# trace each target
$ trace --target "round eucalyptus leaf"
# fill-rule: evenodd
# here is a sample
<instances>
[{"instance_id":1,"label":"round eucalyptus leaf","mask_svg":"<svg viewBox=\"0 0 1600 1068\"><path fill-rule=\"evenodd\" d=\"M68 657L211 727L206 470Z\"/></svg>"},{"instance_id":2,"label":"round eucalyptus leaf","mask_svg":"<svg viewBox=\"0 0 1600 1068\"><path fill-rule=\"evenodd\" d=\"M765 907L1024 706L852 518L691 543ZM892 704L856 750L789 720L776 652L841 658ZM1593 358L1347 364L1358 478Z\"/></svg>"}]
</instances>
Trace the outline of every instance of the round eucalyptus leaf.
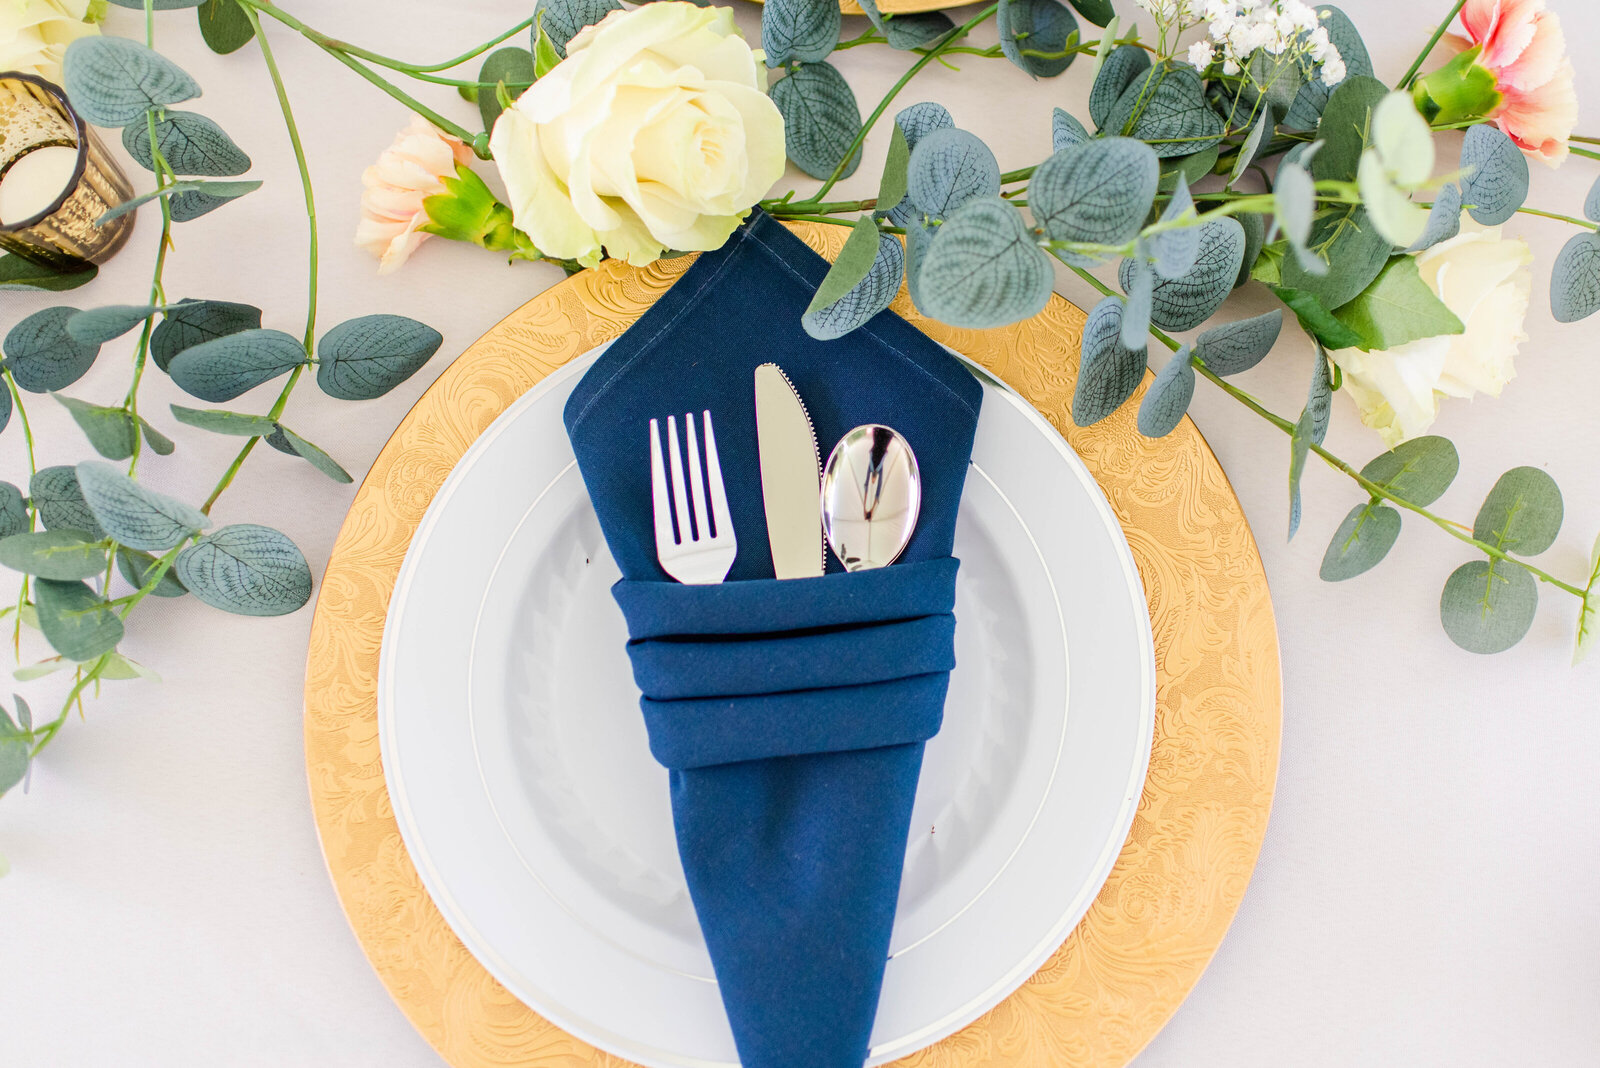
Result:
<instances>
[{"instance_id":1,"label":"round eucalyptus leaf","mask_svg":"<svg viewBox=\"0 0 1600 1068\"><path fill-rule=\"evenodd\" d=\"M1052 152L1058 152L1073 145L1081 144L1091 139L1088 132L1080 120L1058 106L1052 112Z\"/></svg>"},{"instance_id":2,"label":"round eucalyptus leaf","mask_svg":"<svg viewBox=\"0 0 1600 1068\"><path fill-rule=\"evenodd\" d=\"M198 183L201 187L183 191L171 197L170 209L173 222L187 222L203 216L260 187L261 181L241 182L212 182Z\"/></svg>"},{"instance_id":3,"label":"round eucalyptus leaf","mask_svg":"<svg viewBox=\"0 0 1600 1068\"><path fill-rule=\"evenodd\" d=\"M862 128L859 108L848 82L830 63L822 62L798 66L772 85L769 95L784 118L787 154L792 161L810 176L824 180L832 175ZM841 178L852 174L861 160L859 147L841 169Z\"/></svg>"},{"instance_id":4,"label":"round eucalyptus leaf","mask_svg":"<svg viewBox=\"0 0 1600 1068\"><path fill-rule=\"evenodd\" d=\"M98 275L98 267L92 264L77 270L65 271L34 263L14 254L2 254L0 258L0 291L61 292L77 288L93 280Z\"/></svg>"},{"instance_id":5,"label":"round eucalyptus leaf","mask_svg":"<svg viewBox=\"0 0 1600 1068\"><path fill-rule=\"evenodd\" d=\"M867 269L843 294L819 305L815 300L802 317L802 326L809 335L820 340L829 340L843 336L865 323L889 306L898 292L904 275L905 255L901 242L894 235L877 232L874 226L870 232L863 228L852 232L850 241L856 241L859 232L871 256ZM819 289L818 299L826 295Z\"/></svg>"},{"instance_id":6,"label":"round eucalyptus leaf","mask_svg":"<svg viewBox=\"0 0 1600 1068\"><path fill-rule=\"evenodd\" d=\"M1123 266L1130 269L1124 273L1124 288L1126 293L1119 344L1128 350L1144 352L1147 347L1151 320L1155 277L1150 265L1139 255L1125 260Z\"/></svg>"},{"instance_id":7,"label":"round eucalyptus leaf","mask_svg":"<svg viewBox=\"0 0 1600 1068\"><path fill-rule=\"evenodd\" d=\"M1099 27L1106 27L1116 15L1110 0L1071 0L1073 8L1088 21Z\"/></svg>"},{"instance_id":8,"label":"round eucalyptus leaf","mask_svg":"<svg viewBox=\"0 0 1600 1068\"><path fill-rule=\"evenodd\" d=\"M199 344L236 333L260 328L262 313L260 309L246 304L222 301L186 299L165 309L162 320L153 331L150 344L151 356L161 370L167 371L173 358L180 352Z\"/></svg>"},{"instance_id":9,"label":"round eucalyptus leaf","mask_svg":"<svg viewBox=\"0 0 1600 1068\"><path fill-rule=\"evenodd\" d=\"M1527 158L1507 134L1491 123L1470 127L1464 136L1459 165L1465 173L1461 180L1462 194L1469 213L1475 221L1488 226L1499 225L1509 220L1524 203L1528 195L1530 178Z\"/></svg>"},{"instance_id":10,"label":"round eucalyptus leaf","mask_svg":"<svg viewBox=\"0 0 1600 1068\"><path fill-rule=\"evenodd\" d=\"M1453 444L1443 436L1430 435L1411 439L1376 457L1361 469L1361 476L1415 505L1426 506L1437 500L1451 485L1459 470L1459 455Z\"/></svg>"},{"instance_id":11,"label":"round eucalyptus leaf","mask_svg":"<svg viewBox=\"0 0 1600 1068\"><path fill-rule=\"evenodd\" d=\"M999 197L982 197L965 203L934 230L919 271L918 288L919 309L952 326L983 328L1000 326L1026 319L1042 310L1050 298L1054 274L1049 256L1039 247L1019 211Z\"/></svg>"},{"instance_id":12,"label":"round eucalyptus leaf","mask_svg":"<svg viewBox=\"0 0 1600 1068\"><path fill-rule=\"evenodd\" d=\"M1314 356L1312 376L1305 409L1309 422L1309 441L1319 445L1324 441L1331 419L1332 398L1330 369L1330 362L1321 344L1313 342Z\"/></svg>"},{"instance_id":13,"label":"round eucalyptus leaf","mask_svg":"<svg viewBox=\"0 0 1600 1068\"><path fill-rule=\"evenodd\" d=\"M837 0L768 0L762 11L762 45L768 67L776 67L791 62L819 62L826 59L839 41L841 14Z\"/></svg>"},{"instance_id":14,"label":"round eucalyptus leaf","mask_svg":"<svg viewBox=\"0 0 1600 1068\"><path fill-rule=\"evenodd\" d=\"M1200 224L1180 225L1186 216L1193 216L1194 204L1187 180L1180 176L1177 186L1159 220L1161 224L1177 226L1151 236L1148 242L1155 272L1164 278L1171 279L1180 278L1193 268L1199 250Z\"/></svg>"},{"instance_id":15,"label":"round eucalyptus leaf","mask_svg":"<svg viewBox=\"0 0 1600 1068\"><path fill-rule=\"evenodd\" d=\"M1239 320L1211 328L1201 333L1196 342L1196 353L1209 369L1223 376L1241 373L1254 367L1272 350L1281 332L1283 313L1281 308L1251 318Z\"/></svg>"},{"instance_id":16,"label":"round eucalyptus leaf","mask_svg":"<svg viewBox=\"0 0 1600 1068\"><path fill-rule=\"evenodd\" d=\"M997 24L1002 52L1012 63L1035 78L1057 76L1069 67L1076 55L1067 51L1069 44L1076 41L1078 25L1070 10L1058 0L1000 0L997 15Z\"/></svg>"},{"instance_id":17,"label":"round eucalyptus leaf","mask_svg":"<svg viewBox=\"0 0 1600 1068\"><path fill-rule=\"evenodd\" d=\"M1464 564L1451 574L1442 593L1440 607L1441 622L1452 641L1466 651L1481 654L1493 654L1509 649L1522 639L1531 627L1537 608L1538 595L1536 581L1526 570L1500 561L1476 560Z\"/></svg>"},{"instance_id":18,"label":"round eucalyptus leaf","mask_svg":"<svg viewBox=\"0 0 1600 1068\"><path fill-rule=\"evenodd\" d=\"M243 174L251 168L252 161L213 120L196 112L170 111L155 123L155 143L162 157L176 174L227 177ZM147 170L155 170L148 122L135 122L123 127L122 142L129 154Z\"/></svg>"},{"instance_id":19,"label":"round eucalyptus leaf","mask_svg":"<svg viewBox=\"0 0 1600 1068\"><path fill-rule=\"evenodd\" d=\"M14 403L10 390L4 384L0 384L0 432L4 431L9 422Z\"/></svg>"},{"instance_id":20,"label":"round eucalyptus leaf","mask_svg":"<svg viewBox=\"0 0 1600 1068\"><path fill-rule=\"evenodd\" d=\"M535 8L535 32L541 27L556 49L559 56L565 59L567 45L578 32L585 27L602 21L610 12L621 9L621 5L614 0L539 0Z\"/></svg>"},{"instance_id":21,"label":"round eucalyptus leaf","mask_svg":"<svg viewBox=\"0 0 1600 1068\"><path fill-rule=\"evenodd\" d=\"M281 331L260 328L241 331L184 349L171 360L168 370L175 383L187 393L210 402L228 401L307 362L306 353L299 340Z\"/></svg>"},{"instance_id":22,"label":"round eucalyptus leaf","mask_svg":"<svg viewBox=\"0 0 1600 1068\"><path fill-rule=\"evenodd\" d=\"M995 196L1000 190L1000 169L992 152L978 137L964 130L949 128L932 131L923 137L911 151L907 175L907 194L913 205L928 215L941 218L974 198Z\"/></svg>"},{"instance_id":23,"label":"round eucalyptus leaf","mask_svg":"<svg viewBox=\"0 0 1600 1068\"><path fill-rule=\"evenodd\" d=\"M102 540L106 535L88 507L78 482L75 468L66 464L40 469L30 479L29 492L32 503L46 530L71 530L85 532L91 540Z\"/></svg>"},{"instance_id":24,"label":"round eucalyptus leaf","mask_svg":"<svg viewBox=\"0 0 1600 1068\"><path fill-rule=\"evenodd\" d=\"M923 307L919 282L921 268L926 259L927 250L932 238L932 232L935 227L922 221L922 217L918 216L907 222L905 230L906 278L907 289L914 305L920 309Z\"/></svg>"},{"instance_id":25,"label":"round eucalyptus leaf","mask_svg":"<svg viewBox=\"0 0 1600 1068\"><path fill-rule=\"evenodd\" d=\"M1393 247L1378 231L1361 207L1335 211L1315 222L1307 244L1316 262L1309 268L1296 258L1285 259L1283 266L1283 283L1286 287L1311 293L1328 311L1336 311L1364 291L1388 264Z\"/></svg>"},{"instance_id":26,"label":"round eucalyptus leaf","mask_svg":"<svg viewBox=\"0 0 1600 1068\"><path fill-rule=\"evenodd\" d=\"M340 484L350 484L353 480L352 476L325 451L280 424L267 440L275 449L304 459L321 472Z\"/></svg>"},{"instance_id":27,"label":"round eucalyptus leaf","mask_svg":"<svg viewBox=\"0 0 1600 1068\"><path fill-rule=\"evenodd\" d=\"M1298 163L1285 160L1279 167L1273 191L1274 217L1295 254L1302 269L1316 275L1326 274L1327 263L1311 252L1307 244L1312 231L1316 210L1314 181L1308 171Z\"/></svg>"},{"instance_id":28,"label":"round eucalyptus leaf","mask_svg":"<svg viewBox=\"0 0 1600 1068\"><path fill-rule=\"evenodd\" d=\"M486 58L480 68L477 80L486 85L477 92L476 101L484 131L491 131L503 109L497 87L504 86L507 94L514 100L536 81L535 62L530 50L515 46L498 48Z\"/></svg>"},{"instance_id":29,"label":"round eucalyptus leaf","mask_svg":"<svg viewBox=\"0 0 1600 1068\"><path fill-rule=\"evenodd\" d=\"M1600 310L1600 234L1586 231L1570 238L1558 255L1553 268L1550 292L1552 314L1558 322L1576 322Z\"/></svg>"},{"instance_id":30,"label":"round eucalyptus leaf","mask_svg":"<svg viewBox=\"0 0 1600 1068\"><path fill-rule=\"evenodd\" d=\"M1537 555L1550 548L1558 534L1564 517L1564 504L1559 488L1551 476L1539 468L1524 466L1506 471L1492 488L1474 521L1473 538L1525 557Z\"/></svg>"},{"instance_id":31,"label":"round eucalyptus leaf","mask_svg":"<svg viewBox=\"0 0 1600 1068\"><path fill-rule=\"evenodd\" d=\"M421 322L399 315L379 314L355 318L340 324L324 334L317 346L319 362L317 377L319 387L330 396L347 400L371 399L384 395L420 369L440 347L443 339L439 332Z\"/></svg>"},{"instance_id":32,"label":"round eucalyptus leaf","mask_svg":"<svg viewBox=\"0 0 1600 1068\"><path fill-rule=\"evenodd\" d=\"M53 397L66 408L98 454L111 460L124 460L132 456L137 443L139 428L136 418L124 408L100 406L57 393Z\"/></svg>"},{"instance_id":33,"label":"round eucalyptus leaf","mask_svg":"<svg viewBox=\"0 0 1600 1068\"><path fill-rule=\"evenodd\" d=\"M107 601L83 582L41 579L34 585L40 628L49 645L64 658L79 662L91 661L115 648L124 635L124 624Z\"/></svg>"},{"instance_id":34,"label":"round eucalyptus leaf","mask_svg":"<svg viewBox=\"0 0 1600 1068\"><path fill-rule=\"evenodd\" d=\"M22 532L0 540L0 564L13 570L42 578L73 580L88 578L103 573L108 562L105 548L78 530L47 530L35 532Z\"/></svg>"},{"instance_id":35,"label":"round eucalyptus leaf","mask_svg":"<svg viewBox=\"0 0 1600 1068\"><path fill-rule=\"evenodd\" d=\"M954 122L948 111L941 105L933 102L919 102L902 110L896 115L895 123L905 139L909 165L909 154L924 137L938 129L954 128ZM894 224L905 227L913 217L915 208L908 197L903 197L887 210L888 217Z\"/></svg>"},{"instance_id":36,"label":"round eucalyptus leaf","mask_svg":"<svg viewBox=\"0 0 1600 1068\"><path fill-rule=\"evenodd\" d=\"M103 529L117 542L135 549L164 552L193 534L210 527L210 519L198 510L180 501L147 489L108 464L88 460L77 465L79 484L88 506Z\"/></svg>"},{"instance_id":37,"label":"round eucalyptus leaf","mask_svg":"<svg viewBox=\"0 0 1600 1068\"><path fill-rule=\"evenodd\" d=\"M7 482L0 482L0 539L29 531L30 525L27 504L20 490L15 486Z\"/></svg>"},{"instance_id":38,"label":"round eucalyptus leaf","mask_svg":"<svg viewBox=\"0 0 1600 1068\"><path fill-rule=\"evenodd\" d=\"M1156 376L1139 407L1137 425L1140 433L1151 438L1164 437L1176 428L1188 410L1195 388L1195 373L1189 347L1185 345L1180 347Z\"/></svg>"},{"instance_id":39,"label":"round eucalyptus leaf","mask_svg":"<svg viewBox=\"0 0 1600 1068\"><path fill-rule=\"evenodd\" d=\"M1462 203L1460 187L1454 183L1448 183L1439 189L1432 205L1421 237L1405 250L1409 252L1419 252L1458 235L1460 228L1460 218Z\"/></svg>"},{"instance_id":40,"label":"round eucalyptus leaf","mask_svg":"<svg viewBox=\"0 0 1600 1068\"><path fill-rule=\"evenodd\" d=\"M287 536L269 527L250 524L229 525L204 536L180 553L175 564L179 579L194 595L207 604L238 615L275 616L296 611L309 600L313 577L302 553Z\"/></svg>"},{"instance_id":41,"label":"round eucalyptus leaf","mask_svg":"<svg viewBox=\"0 0 1600 1068\"><path fill-rule=\"evenodd\" d=\"M1093 84L1088 103L1091 120L1101 129L1106 129L1112 110L1127 88L1150 69L1151 63L1147 50L1134 45L1124 45L1113 49L1103 62Z\"/></svg>"},{"instance_id":42,"label":"round eucalyptus leaf","mask_svg":"<svg viewBox=\"0 0 1600 1068\"><path fill-rule=\"evenodd\" d=\"M1225 217L1209 220L1200 226L1199 248L1193 267L1180 278L1157 280L1154 286L1152 317L1155 323L1166 330L1188 330L1200 326L1218 309L1231 291L1244 255L1245 237L1243 229L1235 219ZM1131 281L1132 267L1125 260L1119 274L1125 289Z\"/></svg>"},{"instance_id":43,"label":"round eucalyptus leaf","mask_svg":"<svg viewBox=\"0 0 1600 1068\"><path fill-rule=\"evenodd\" d=\"M1092 309L1083 328L1081 355L1072 408L1073 422L1080 426L1092 425L1112 414L1134 393L1143 377L1147 360L1145 352L1129 350L1120 344L1123 310L1122 300L1107 296Z\"/></svg>"},{"instance_id":44,"label":"round eucalyptus leaf","mask_svg":"<svg viewBox=\"0 0 1600 1068\"><path fill-rule=\"evenodd\" d=\"M90 123L104 127L123 127L143 117L150 108L177 103L200 95L200 88L184 70L152 49L127 38L112 36L79 37L68 47L62 65L62 81L73 107Z\"/></svg>"},{"instance_id":45,"label":"round eucalyptus leaf","mask_svg":"<svg viewBox=\"0 0 1600 1068\"><path fill-rule=\"evenodd\" d=\"M161 310L161 305L112 305L80 311L66 320L66 332L81 345L98 347L130 331Z\"/></svg>"},{"instance_id":46,"label":"round eucalyptus leaf","mask_svg":"<svg viewBox=\"0 0 1600 1068\"><path fill-rule=\"evenodd\" d=\"M1153 68L1127 86L1102 125L1108 133L1134 137L1149 144L1158 156L1163 158L1187 156L1220 144L1226 125L1225 120L1209 105L1199 73L1189 66L1167 62Z\"/></svg>"},{"instance_id":47,"label":"round eucalyptus leaf","mask_svg":"<svg viewBox=\"0 0 1600 1068\"><path fill-rule=\"evenodd\" d=\"M22 319L6 335L3 345L6 366L21 389L37 393L52 392L67 387L80 378L93 365L100 346L82 343L71 336L67 328L68 321L78 313L77 309L59 306L43 309Z\"/></svg>"},{"instance_id":48,"label":"round eucalyptus leaf","mask_svg":"<svg viewBox=\"0 0 1600 1068\"><path fill-rule=\"evenodd\" d=\"M1333 5L1316 4L1314 8L1320 23L1337 49L1346 69L1346 80L1351 76L1373 76L1374 69L1369 53L1354 23L1343 11ZM1308 82L1298 90L1284 122L1293 128L1311 130L1316 128L1335 85L1330 87L1321 80L1322 65L1317 63Z\"/></svg>"},{"instance_id":49,"label":"round eucalyptus leaf","mask_svg":"<svg viewBox=\"0 0 1600 1068\"><path fill-rule=\"evenodd\" d=\"M1116 137L1093 140L1058 151L1037 168L1028 188L1030 210L1052 240L1122 246L1138 235L1153 203L1159 179L1159 161L1149 147L1134 139Z\"/></svg>"},{"instance_id":50,"label":"round eucalyptus leaf","mask_svg":"<svg viewBox=\"0 0 1600 1068\"><path fill-rule=\"evenodd\" d=\"M125 547L117 548L116 563L120 574L127 583L136 589L142 589L153 573L158 563L157 558L148 553ZM170 566L151 590L152 595L165 598L181 597L188 592Z\"/></svg>"},{"instance_id":51,"label":"round eucalyptus leaf","mask_svg":"<svg viewBox=\"0 0 1600 1068\"><path fill-rule=\"evenodd\" d=\"M862 11L877 30L885 36L890 47L901 50L907 50L932 44L955 28L954 22L941 11L932 11L917 13L882 14L874 0L858 0Z\"/></svg>"},{"instance_id":52,"label":"round eucalyptus leaf","mask_svg":"<svg viewBox=\"0 0 1600 1068\"><path fill-rule=\"evenodd\" d=\"M246 15L243 7L234 0L204 0L197 10L198 20L203 38L210 49L217 54L229 54L241 48L254 38L254 26Z\"/></svg>"},{"instance_id":53,"label":"round eucalyptus leaf","mask_svg":"<svg viewBox=\"0 0 1600 1068\"><path fill-rule=\"evenodd\" d=\"M145 419L139 417L138 421L140 431L147 445L159 455L165 456L173 453L176 447L174 442L163 434Z\"/></svg>"},{"instance_id":54,"label":"round eucalyptus leaf","mask_svg":"<svg viewBox=\"0 0 1600 1068\"><path fill-rule=\"evenodd\" d=\"M1251 279L1254 268L1258 261L1265 243L1266 223L1260 214L1246 213L1237 217L1244 231L1246 242L1240 269L1234 283L1234 288L1238 289Z\"/></svg>"},{"instance_id":55,"label":"round eucalyptus leaf","mask_svg":"<svg viewBox=\"0 0 1600 1068\"><path fill-rule=\"evenodd\" d=\"M1360 156L1367 146L1367 134L1371 127L1372 113L1388 93L1388 88L1373 77L1350 73L1332 91L1317 130L1322 144L1311 164L1312 173L1319 180L1354 181L1358 175Z\"/></svg>"},{"instance_id":56,"label":"round eucalyptus leaf","mask_svg":"<svg viewBox=\"0 0 1600 1068\"><path fill-rule=\"evenodd\" d=\"M1325 553L1319 572L1320 579L1330 582L1345 581L1364 573L1377 565L1391 549L1401 530L1401 514L1395 509L1376 501L1354 507L1338 527Z\"/></svg>"},{"instance_id":57,"label":"round eucalyptus leaf","mask_svg":"<svg viewBox=\"0 0 1600 1068\"><path fill-rule=\"evenodd\" d=\"M1590 189L1586 197L1584 208L1585 216L1592 221L1600 223L1600 179L1597 179Z\"/></svg>"}]
</instances>

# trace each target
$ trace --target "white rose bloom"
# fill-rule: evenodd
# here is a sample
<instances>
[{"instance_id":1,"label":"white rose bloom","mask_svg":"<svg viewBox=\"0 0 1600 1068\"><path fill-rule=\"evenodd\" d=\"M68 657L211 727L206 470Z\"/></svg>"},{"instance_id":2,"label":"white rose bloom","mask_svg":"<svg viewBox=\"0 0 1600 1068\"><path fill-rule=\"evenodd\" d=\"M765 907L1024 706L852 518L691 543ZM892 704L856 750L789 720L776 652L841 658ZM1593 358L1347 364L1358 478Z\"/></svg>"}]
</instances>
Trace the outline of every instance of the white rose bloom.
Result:
<instances>
[{"instance_id":1,"label":"white rose bloom","mask_svg":"<svg viewBox=\"0 0 1600 1068\"><path fill-rule=\"evenodd\" d=\"M497 121L489 144L507 189L515 224L546 254L594 266L604 252L635 265L648 264L667 250L702 251L720 247L752 207L782 175L785 167L784 123L766 92L766 72L760 56L738 34L730 8L703 8L678 0L611 12L603 21L580 31L567 46L568 57L527 90Z\"/></svg>"},{"instance_id":2,"label":"white rose bloom","mask_svg":"<svg viewBox=\"0 0 1600 1068\"><path fill-rule=\"evenodd\" d=\"M1480 392L1495 397L1514 375L1513 360L1526 336L1523 326L1529 303L1531 251L1522 239L1503 239L1500 228L1479 228L1463 215L1461 234L1416 255L1420 277L1465 325L1464 333L1416 340L1388 351L1338 350L1329 354L1343 371L1344 385L1359 407L1363 423L1378 430L1390 447L1425 432L1437 416L1440 396L1469 398Z\"/></svg>"},{"instance_id":3,"label":"white rose bloom","mask_svg":"<svg viewBox=\"0 0 1600 1068\"><path fill-rule=\"evenodd\" d=\"M67 46L80 37L99 33L98 26L86 23L91 0L0 0L0 71L17 71L34 74L57 84L61 79L61 62Z\"/></svg>"}]
</instances>

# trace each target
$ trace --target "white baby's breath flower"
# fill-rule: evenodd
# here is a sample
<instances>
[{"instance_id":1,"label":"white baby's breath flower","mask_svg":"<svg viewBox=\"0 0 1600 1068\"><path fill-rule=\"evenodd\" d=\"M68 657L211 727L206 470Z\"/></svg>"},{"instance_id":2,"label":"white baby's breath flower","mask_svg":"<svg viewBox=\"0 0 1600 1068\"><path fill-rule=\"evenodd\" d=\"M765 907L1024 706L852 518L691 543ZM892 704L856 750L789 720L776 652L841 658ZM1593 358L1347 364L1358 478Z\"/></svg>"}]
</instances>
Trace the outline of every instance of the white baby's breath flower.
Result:
<instances>
[{"instance_id":1,"label":"white baby's breath flower","mask_svg":"<svg viewBox=\"0 0 1600 1068\"><path fill-rule=\"evenodd\" d=\"M1213 45L1208 41L1203 40L1194 42L1190 47L1188 53L1188 62L1198 70L1203 71L1211 64L1214 52Z\"/></svg>"},{"instance_id":2,"label":"white baby's breath flower","mask_svg":"<svg viewBox=\"0 0 1600 1068\"><path fill-rule=\"evenodd\" d=\"M1207 23L1207 43L1220 50L1224 73L1231 75L1249 67L1252 56L1259 52L1283 61L1295 62L1310 76L1316 76L1329 86L1343 80L1346 72L1343 60L1314 9L1300 0L1208 0L1198 13ZM1163 0L1140 0L1148 7Z\"/></svg>"}]
</instances>

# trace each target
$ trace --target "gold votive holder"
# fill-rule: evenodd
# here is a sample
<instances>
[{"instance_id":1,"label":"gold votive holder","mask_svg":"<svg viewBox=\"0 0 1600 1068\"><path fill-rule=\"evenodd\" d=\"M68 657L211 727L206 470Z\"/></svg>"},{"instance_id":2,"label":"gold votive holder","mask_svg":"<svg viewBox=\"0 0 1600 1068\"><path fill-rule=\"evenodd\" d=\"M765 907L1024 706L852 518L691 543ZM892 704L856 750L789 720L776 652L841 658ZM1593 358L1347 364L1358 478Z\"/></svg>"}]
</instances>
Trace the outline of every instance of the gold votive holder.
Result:
<instances>
[{"instance_id":1,"label":"gold votive holder","mask_svg":"<svg viewBox=\"0 0 1600 1068\"><path fill-rule=\"evenodd\" d=\"M0 248L39 264L62 271L74 271L106 261L128 240L136 213L130 212L96 225L103 213L133 196L128 179L100 141L70 105L62 88L36 76L16 72L0 72L0 202L39 204L33 213L17 219L0 218ZM53 162L39 156L29 163L28 156L45 149L70 148L77 154L69 179L65 173L66 156L60 158L62 184L57 194L35 188L42 175L57 173L54 168L41 168L37 164ZM7 177L13 180L12 196L7 197Z\"/></svg>"}]
</instances>

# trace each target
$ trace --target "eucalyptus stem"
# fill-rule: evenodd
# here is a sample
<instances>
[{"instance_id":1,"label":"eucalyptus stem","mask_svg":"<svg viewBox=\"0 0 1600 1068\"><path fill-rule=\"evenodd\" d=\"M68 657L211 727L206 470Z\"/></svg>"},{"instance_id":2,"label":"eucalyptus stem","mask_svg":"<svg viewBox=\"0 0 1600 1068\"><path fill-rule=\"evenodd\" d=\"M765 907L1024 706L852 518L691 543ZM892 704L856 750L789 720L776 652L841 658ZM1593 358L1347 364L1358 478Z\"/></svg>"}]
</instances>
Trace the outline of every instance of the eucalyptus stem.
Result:
<instances>
[{"instance_id":1,"label":"eucalyptus stem","mask_svg":"<svg viewBox=\"0 0 1600 1068\"><path fill-rule=\"evenodd\" d=\"M1600 229L1595 222L1533 208L1519 207L1516 212L1563 222L1590 230Z\"/></svg>"},{"instance_id":2,"label":"eucalyptus stem","mask_svg":"<svg viewBox=\"0 0 1600 1068\"><path fill-rule=\"evenodd\" d=\"M330 47L383 67L413 76L434 73L459 66L533 26L535 18L531 16L511 28L469 51L447 61L433 64L415 64L401 61L318 33L320 40ZM301 33L317 33L308 27Z\"/></svg>"},{"instance_id":3,"label":"eucalyptus stem","mask_svg":"<svg viewBox=\"0 0 1600 1068\"><path fill-rule=\"evenodd\" d=\"M833 172L813 196L811 200L819 200L840 180L847 165L864 143L869 132L898 94L912 78L955 42L995 14L999 8L997 3L988 6L966 23L949 31L919 58L891 88L863 124Z\"/></svg>"},{"instance_id":4,"label":"eucalyptus stem","mask_svg":"<svg viewBox=\"0 0 1600 1068\"><path fill-rule=\"evenodd\" d=\"M1585 597L1585 591L1556 577L1533 565L1473 536L1465 525L1445 518L1396 494L1391 490L1365 477L1357 469L1319 444L1309 442L1309 449L1334 469L1348 476L1374 497L1384 499L1427 520L1457 540L1472 546L1490 557L1522 568L1538 579L1580 598ZM1272 412L1254 397L1230 383L1202 363L1196 363L1196 371L1243 405L1287 435L1293 436L1296 423ZM1076 274L1106 296L1115 296L1114 292L1099 279L1083 268L1070 265ZM1152 326L1149 333L1175 352L1180 344L1164 332Z\"/></svg>"},{"instance_id":5,"label":"eucalyptus stem","mask_svg":"<svg viewBox=\"0 0 1600 1068\"><path fill-rule=\"evenodd\" d=\"M31 488L32 476L37 472L37 464L34 440L26 410L22 400L21 392L14 380L9 369L0 363L0 377L3 381L3 385L11 394L14 410L19 419L26 444ZM24 573L20 585L13 632L13 654L20 659L20 639L22 624L22 612L28 601L30 586L30 577ZM30 531L33 527L34 516L37 510L30 500L27 511Z\"/></svg>"},{"instance_id":6,"label":"eucalyptus stem","mask_svg":"<svg viewBox=\"0 0 1600 1068\"><path fill-rule=\"evenodd\" d=\"M1443 36L1450 25L1465 5L1466 0L1456 0L1450 11L1438 25L1432 35L1397 84L1398 89L1408 89L1428 56Z\"/></svg>"},{"instance_id":7,"label":"eucalyptus stem","mask_svg":"<svg viewBox=\"0 0 1600 1068\"><path fill-rule=\"evenodd\" d=\"M132 454L129 460L128 475L133 477L142 452L143 434L138 426L138 393L147 363L154 322L154 315L144 320L134 355L132 379L123 406L135 423ZM163 277L167 255L171 245L172 218L170 197L158 197L162 220L156 258L153 270L148 302L153 305L166 303ZM175 174L159 149L155 112L153 108L146 112L152 167L158 190L164 189L175 180Z\"/></svg>"}]
</instances>

